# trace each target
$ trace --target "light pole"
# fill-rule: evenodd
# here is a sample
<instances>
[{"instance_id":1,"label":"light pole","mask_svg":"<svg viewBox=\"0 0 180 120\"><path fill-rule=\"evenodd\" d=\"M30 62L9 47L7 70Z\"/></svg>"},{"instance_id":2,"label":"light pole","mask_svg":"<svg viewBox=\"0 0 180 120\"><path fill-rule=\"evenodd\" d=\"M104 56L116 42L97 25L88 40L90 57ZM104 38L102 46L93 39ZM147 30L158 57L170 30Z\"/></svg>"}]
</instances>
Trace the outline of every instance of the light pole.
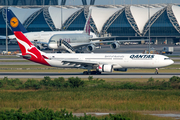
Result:
<instances>
[{"instance_id":1,"label":"light pole","mask_svg":"<svg viewBox=\"0 0 180 120\"><path fill-rule=\"evenodd\" d=\"M149 55L150 53L150 9L149 0L148 1L148 17L149 23L148 21L149 31Z\"/></svg>"},{"instance_id":2,"label":"light pole","mask_svg":"<svg viewBox=\"0 0 180 120\"><path fill-rule=\"evenodd\" d=\"M61 31L64 29L62 28L63 22L62 18L63 20L62 16L63 17L62 13L63 15L62 10L62 4L61 6Z\"/></svg>"},{"instance_id":3,"label":"light pole","mask_svg":"<svg viewBox=\"0 0 180 120\"><path fill-rule=\"evenodd\" d=\"M9 1L6 0L6 55L8 52L8 35L7 22L7 10L8 6L7 2Z\"/></svg>"}]
</instances>

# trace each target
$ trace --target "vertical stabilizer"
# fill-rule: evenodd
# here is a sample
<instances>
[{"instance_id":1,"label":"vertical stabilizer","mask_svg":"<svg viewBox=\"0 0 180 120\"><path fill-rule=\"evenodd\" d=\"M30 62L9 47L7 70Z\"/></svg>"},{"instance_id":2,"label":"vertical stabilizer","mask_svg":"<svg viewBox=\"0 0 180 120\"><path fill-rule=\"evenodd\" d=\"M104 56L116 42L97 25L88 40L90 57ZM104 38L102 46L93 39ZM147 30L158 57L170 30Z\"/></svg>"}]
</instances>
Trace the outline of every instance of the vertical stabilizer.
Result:
<instances>
[{"instance_id":1,"label":"vertical stabilizer","mask_svg":"<svg viewBox=\"0 0 180 120\"><path fill-rule=\"evenodd\" d=\"M48 59L48 57L45 57L47 56L41 54L41 51L40 51L26 38L21 31L14 31L14 33L16 37L17 41L22 53L22 55L24 58L29 60L35 62L46 65L50 65L49 64L45 59Z\"/></svg>"},{"instance_id":2,"label":"vertical stabilizer","mask_svg":"<svg viewBox=\"0 0 180 120\"><path fill-rule=\"evenodd\" d=\"M83 33L88 33L86 34L90 35L90 22L92 9L90 9L89 12L86 22Z\"/></svg>"},{"instance_id":3,"label":"vertical stabilizer","mask_svg":"<svg viewBox=\"0 0 180 120\"><path fill-rule=\"evenodd\" d=\"M22 31L20 32L24 33L28 32L21 23L18 19L10 9L7 10L7 15L8 21L10 25L11 29L13 32L16 31Z\"/></svg>"}]
</instances>

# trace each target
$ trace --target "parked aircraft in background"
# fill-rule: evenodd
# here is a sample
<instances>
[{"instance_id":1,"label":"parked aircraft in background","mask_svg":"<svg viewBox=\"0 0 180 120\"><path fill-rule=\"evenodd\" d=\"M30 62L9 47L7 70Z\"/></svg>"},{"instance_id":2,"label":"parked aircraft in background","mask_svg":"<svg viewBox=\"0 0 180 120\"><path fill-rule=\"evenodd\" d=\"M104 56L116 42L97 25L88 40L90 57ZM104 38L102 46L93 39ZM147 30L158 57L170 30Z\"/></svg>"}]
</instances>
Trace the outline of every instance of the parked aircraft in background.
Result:
<instances>
[{"instance_id":1,"label":"parked aircraft in background","mask_svg":"<svg viewBox=\"0 0 180 120\"><path fill-rule=\"evenodd\" d=\"M118 40L112 41L114 40L108 41L99 41L101 40L105 40L113 38L116 38L117 36L108 37L104 37L98 38L94 33L90 32L90 27L91 9L89 12L88 16L84 29L84 31L55 31L37 32L28 32L16 17L12 11L8 9L7 15L8 13L8 21L9 19L11 25L15 24L14 20L19 22L18 27L31 42L40 50L45 46L51 49L55 49L60 50L65 49L69 51L69 52L73 52L75 51L74 48L79 50L83 50L78 48L81 48L82 46L86 46L88 51L94 51L96 47L97 44L104 43L111 43L111 45L110 45L112 49L116 49L120 47L120 42L133 41L142 41L140 40L126 40L116 41ZM11 39L15 39L15 37L14 35L10 35L9 38ZM12 17L17 19L12 19L12 21L10 21ZM81 52L83 51L78 51Z\"/></svg>"},{"instance_id":2,"label":"parked aircraft in background","mask_svg":"<svg viewBox=\"0 0 180 120\"><path fill-rule=\"evenodd\" d=\"M90 32L90 26L87 26L87 24L85 24L84 31L76 31L78 30L74 31L49 31L33 32L28 32L16 17L13 12L9 9L8 8L7 15L8 13L7 17L8 15L8 20L11 20L12 17L13 18L12 21L9 21L12 26L14 24L15 27L17 21L18 23L18 27L30 41L34 44L36 44L36 47L39 49L43 49L43 48L48 46L49 39L54 35L57 34L61 34L62 36L73 35L77 36L76 39L76 40L80 41L84 40L80 37L83 36L87 36L85 37L92 38L97 38L97 36L92 32ZM9 39L14 40L16 39L15 35L8 35ZM86 30L89 33L85 34ZM80 36L78 35L82 35Z\"/></svg>"},{"instance_id":3,"label":"parked aircraft in background","mask_svg":"<svg viewBox=\"0 0 180 120\"><path fill-rule=\"evenodd\" d=\"M6 36L1 36L0 34L0 39L6 39Z\"/></svg>"},{"instance_id":4,"label":"parked aircraft in background","mask_svg":"<svg viewBox=\"0 0 180 120\"><path fill-rule=\"evenodd\" d=\"M48 44L48 48L53 49L71 49L68 51L70 51L74 48L81 48L82 46L86 46L88 51L92 52L93 51L95 50L97 44L104 43L111 43L110 46L112 49L116 49L120 47L120 42L135 41L142 41L140 40L115 40L103 41L110 39L115 38L118 36L106 37L91 37L90 34L90 25L91 11L93 10L90 10L88 15L86 23L84 29L83 33L77 34L56 34L51 37Z\"/></svg>"},{"instance_id":5,"label":"parked aircraft in background","mask_svg":"<svg viewBox=\"0 0 180 120\"><path fill-rule=\"evenodd\" d=\"M21 31L18 26L11 26L14 24L10 24L11 28L17 39L17 41L21 50L22 54L20 56L31 61L45 65L52 66L52 67L71 68L80 68L87 69L87 71L84 71L83 74L101 74L101 72L105 72L120 71L127 71L128 68L156 68L164 67L170 65L174 63L169 57L163 55L153 54L119 54L107 53L109 54L103 53L105 54L99 53L98 54L94 53L46 53L39 50L27 39ZM95 69L95 72L90 70ZM158 74L158 71L155 72Z\"/></svg>"}]
</instances>

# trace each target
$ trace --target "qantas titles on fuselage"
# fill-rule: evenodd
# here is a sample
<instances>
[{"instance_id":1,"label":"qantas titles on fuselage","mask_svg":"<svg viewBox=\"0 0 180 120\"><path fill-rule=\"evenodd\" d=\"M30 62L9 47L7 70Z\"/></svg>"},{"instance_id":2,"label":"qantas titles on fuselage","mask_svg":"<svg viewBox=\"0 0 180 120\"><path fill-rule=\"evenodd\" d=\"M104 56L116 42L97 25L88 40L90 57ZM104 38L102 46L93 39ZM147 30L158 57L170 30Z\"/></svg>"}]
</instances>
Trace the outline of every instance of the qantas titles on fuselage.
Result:
<instances>
[{"instance_id":1,"label":"qantas titles on fuselage","mask_svg":"<svg viewBox=\"0 0 180 120\"><path fill-rule=\"evenodd\" d=\"M129 57L132 59L153 59L154 57L154 55L134 55L134 54Z\"/></svg>"},{"instance_id":2,"label":"qantas titles on fuselage","mask_svg":"<svg viewBox=\"0 0 180 120\"><path fill-rule=\"evenodd\" d=\"M133 54L129 56L131 57L129 58L134 59L153 59L155 55L149 55L147 54L148 55L144 54L140 55L142 54L138 55L140 54ZM105 55L105 58L122 58L125 56L119 55Z\"/></svg>"}]
</instances>

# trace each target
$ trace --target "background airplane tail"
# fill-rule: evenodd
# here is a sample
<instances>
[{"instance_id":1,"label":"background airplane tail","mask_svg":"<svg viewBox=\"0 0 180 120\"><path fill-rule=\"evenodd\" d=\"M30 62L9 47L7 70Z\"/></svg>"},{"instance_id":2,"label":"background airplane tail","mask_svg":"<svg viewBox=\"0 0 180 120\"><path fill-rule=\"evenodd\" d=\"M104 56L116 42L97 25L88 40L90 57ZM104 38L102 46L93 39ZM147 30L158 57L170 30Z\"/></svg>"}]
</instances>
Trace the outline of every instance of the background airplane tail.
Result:
<instances>
[{"instance_id":1,"label":"background airplane tail","mask_svg":"<svg viewBox=\"0 0 180 120\"><path fill-rule=\"evenodd\" d=\"M92 9L90 9L89 12L86 22L83 33L88 33L86 34L90 35L90 22Z\"/></svg>"},{"instance_id":2,"label":"background airplane tail","mask_svg":"<svg viewBox=\"0 0 180 120\"><path fill-rule=\"evenodd\" d=\"M7 14L8 22L10 26L12 31L14 32L15 31L22 31L20 32L24 33L28 32L21 23L15 15L10 9L7 9Z\"/></svg>"},{"instance_id":3,"label":"background airplane tail","mask_svg":"<svg viewBox=\"0 0 180 120\"><path fill-rule=\"evenodd\" d=\"M8 22L10 22L10 26L17 39L17 41L22 53L22 55L24 58L29 60L35 62L46 65L50 65L49 64L45 59L47 59L49 58L44 55L46 54L42 55L43 52L39 51L24 35L22 32L25 32L25 30L23 26L16 17L11 10L8 10L7 13L8 18Z\"/></svg>"}]
</instances>

